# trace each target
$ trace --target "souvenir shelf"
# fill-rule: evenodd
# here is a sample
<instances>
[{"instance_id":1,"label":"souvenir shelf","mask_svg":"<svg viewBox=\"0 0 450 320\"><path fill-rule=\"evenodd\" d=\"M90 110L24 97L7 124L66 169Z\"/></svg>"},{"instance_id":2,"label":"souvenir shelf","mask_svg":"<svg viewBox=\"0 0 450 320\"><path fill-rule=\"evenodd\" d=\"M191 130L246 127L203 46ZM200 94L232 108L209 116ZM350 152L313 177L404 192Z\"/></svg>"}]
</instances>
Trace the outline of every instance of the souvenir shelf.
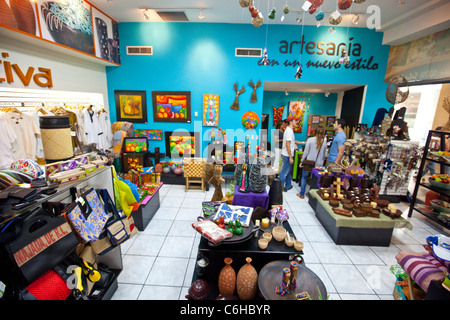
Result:
<instances>
[{"instance_id":1,"label":"souvenir shelf","mask_svg":"<svg viewBox=\"0 0 450 320\"><path fill-rule=\"evenodd\" d=\"M443 156L437 156L437 154L429 150L431 146L433 150L433 137L440 137L439 149L444 152L445 148L445 140L450 136L450 132L430 130L425 145L421 163L418 172L417 178L409 208L408 217L412 217L413 210L417 211L433 221L435 225L446 229L450 229L450 219L445 220L440 214L436 214L436 212L430 212L418 206L419 199L417 197L420 187L426 188L437 193L442 197L450 197L450 189L444 189L436 187L427 182L421 182L421 178L426 162L430 161L440 165L437 172L445 173L445 168L450 165L450 158Z\"/></svg>"}]
</instances>

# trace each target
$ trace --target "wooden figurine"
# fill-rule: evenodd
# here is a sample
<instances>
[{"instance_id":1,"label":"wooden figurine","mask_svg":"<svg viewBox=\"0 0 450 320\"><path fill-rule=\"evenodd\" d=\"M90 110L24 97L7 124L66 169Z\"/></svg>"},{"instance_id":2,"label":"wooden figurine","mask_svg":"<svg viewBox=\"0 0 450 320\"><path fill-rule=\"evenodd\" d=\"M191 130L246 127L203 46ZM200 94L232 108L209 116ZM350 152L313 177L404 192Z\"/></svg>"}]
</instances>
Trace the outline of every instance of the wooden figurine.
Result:
<instances>
[{"instance_id":1,"label":"wooden figurine","mask_svg":"<svg viewBox=\"0 0 450 320\"><path fill-rule=\"evenodd\" d=\"M324 175L322 175L319 182L320 182L322 187L324 188L328 188L330 185L332 181L332 179L329 175L328 172L325 172Z\"/></svg>"},{"instance_id":2,"label":"wooden figurine","mask_svg":"<svg viewBox=\"0 0 450 320\"><path fill-rule=\"evenodd\" d=\"M236 82L233 87L235 92L236 92L236 97L233 103L230 108L230 109L235 110L239 110L239 95L245 92L246 91L244 85L239 91L238 86L238 82Z\"/></svg>"},{"instance_id":3,"label":"wooden figurine","mask_svg":"<svg viewBox=\"0 0 450 320\"><path fill-rule=\"evenodd\" d=\"M350 188L348 189L352 190L352 189L357 187L358 183L358 176L359 175L355 174L349 179L350 184Z\"/></svg>"},{"instance_id":4,"label":"wooden figurine","mask_svg":"<svg viewBox=\"0 0 450 320\"><path fill-rule=\"evenodd\" d=\"M222 185L225 181L221 175L223 170L223 166L222 165L214 164L206 164L205 173L205 180L207 183L211 183L214 187L215 190L213 195L211 201L221 201L223 198Z\"/></svg>"},{"instance_id":5,"label":"wooden figurine","mask_svg":"<svg viewBox=\"0 0 450 320\"><path fill-rule=\"evenodd\" d=\"M343 186L344 183L341 181L341 177L337 177L336 179L337 180L332 183L335 185L336 185L336 195L339 199L339 195L341 194L341 185Z\"/></svg>"},{"instance_id":6,"label":"wooden figurine","mask_svg":"<svg viewBox=\"0 0 450 320\"><path fill-rule=\"evenodd\" d=\"M297 275L298 269L299 267L297 262L293 261L292 261L290 265L290 274L291 272L290 278L289 289L292 290L296 288L297 286Z\"/></svg>"},{"instance_id":7,"label":"wooden figurine","mask_svg":"<svg viewBox=\"0 0 450 320\"><path fill-rule=\"evenodd\" d=\"M289 268L284 268L283 271L283 275L281 284L277 285L275 289L275 292L283 296L289 293L290 292L289 288L290 282L291 273Z\"/></svg>"},{"instance_id":8,"label":"wooden figurine","mask_svg":"<svg viewBox=\"0 0 450 320\"><path fill-rule=\"evenodd\" d=\"M247 169L247 167L244 163L242 166L242 170L239 182L240 184L238 191L246 193L249 192L248 187Z\"/></svg>"},{"instance_id":9,"label":"wooden figurine","mask_svg":"<svg viewBox=\"0 0 450 320\"><path fill-rule=\"evenodd\" d=\"M380 187L378 187L375 183L372 188L371 190L370 188L370 191L372 195L372 199L379 199L379 195Z\"/></svg>"}]
</instances>

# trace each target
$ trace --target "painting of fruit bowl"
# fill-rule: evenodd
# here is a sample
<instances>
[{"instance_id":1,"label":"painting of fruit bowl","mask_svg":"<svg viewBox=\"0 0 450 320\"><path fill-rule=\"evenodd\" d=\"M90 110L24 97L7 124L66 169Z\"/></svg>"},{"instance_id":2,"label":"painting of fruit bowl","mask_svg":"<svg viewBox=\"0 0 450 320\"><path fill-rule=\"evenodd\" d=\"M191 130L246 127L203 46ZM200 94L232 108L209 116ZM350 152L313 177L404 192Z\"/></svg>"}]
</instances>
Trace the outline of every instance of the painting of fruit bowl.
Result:
<instances>
[{"instance_id":1,"label":"painting of fruit bowl","mask_svg":"<svg viewBox=\"0 0 450 320\"><path fill-rule=\"evenodd\" d=\"M117 121L126 121L134 123L147 123L147 116L146 91L129 91L115 90L115 95L116 111Z\"/></svg>"},{"instance_id":2,"label":"painting of fruit bowl","mask_svg":"<svg viewBox=\"0 0 450 320\"><path fill-rule=\"evenodd\" d=\"M148 142L147 138L143 137L135 137L131 138L124 138L124 142L123 143L125 152L130 153L136 153L147 152L148 150Z\"/></svg>"},{"instance_id":3,"label":"painting of fruit bowl","mask_svg":"<svg viewBox=\"0 0 450 320\"><path fill-rule=\"evenodd\" d=\"M188 123L191 122L190 91L152 91L153 109L153 118L155 122L184 122Z\"/></svg>"},{"instance_id":4,"label":"painting of fruit bowl","mask_svg":"<svg viewBox=\"0 0 450 320\"><path fill-rule=\"evenodd\" d=\"M170 158L175 158L194 157L200 154L198 145L199 141L199 134L191 132L187 133L179 132L165 132L166 150L166 156Z\"/></svg>"},{"instance_id":5,"label":"painting of fruit bowl","mask_svg":"<svg viewBox=\"0 0 450 320\"><path fill-rule=\"evenodd\" d=\"M44 2L40 6L42 33L43 38L68 47L93 55L95 54L90 6L87 2L81 0L63 1L56 0Z\"/></svg>"},{"instance_id":6,"label":"painting of fruit bowl","mask_svg":"<svg viewBox=\"0 0 450 320\"><path fill-rule=\"evenodd\" d=\"M428 178L431 185L435 187L443 189L450 190L450 176L446 174L434 174Z\"/></svg>"}]
</instances>

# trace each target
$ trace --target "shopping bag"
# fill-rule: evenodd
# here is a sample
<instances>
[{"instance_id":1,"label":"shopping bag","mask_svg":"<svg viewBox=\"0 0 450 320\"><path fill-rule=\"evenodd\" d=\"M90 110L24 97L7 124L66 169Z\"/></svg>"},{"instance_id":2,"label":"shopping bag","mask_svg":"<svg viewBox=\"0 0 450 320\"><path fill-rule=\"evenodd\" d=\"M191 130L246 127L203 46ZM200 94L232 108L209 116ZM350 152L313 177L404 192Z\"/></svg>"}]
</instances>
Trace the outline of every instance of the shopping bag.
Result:
<instances>
[{"instance_id":1,"label":"shopping bag","mask_svg":"<svg viewBox=\"0 0 450 320\"><path fill-rule=\"evenodd\" d=\"M79 243L69 224L63 216L52 217L43 208L37 208L30 213L26 218L16 220L1 230L0 237L0 260L2 267L2 274L8 274L7 278L13 282L22 284L24 286L29 284L42 274L56 265L60 262L71 252L76 248Z\"/></svg>"}]
</instances>

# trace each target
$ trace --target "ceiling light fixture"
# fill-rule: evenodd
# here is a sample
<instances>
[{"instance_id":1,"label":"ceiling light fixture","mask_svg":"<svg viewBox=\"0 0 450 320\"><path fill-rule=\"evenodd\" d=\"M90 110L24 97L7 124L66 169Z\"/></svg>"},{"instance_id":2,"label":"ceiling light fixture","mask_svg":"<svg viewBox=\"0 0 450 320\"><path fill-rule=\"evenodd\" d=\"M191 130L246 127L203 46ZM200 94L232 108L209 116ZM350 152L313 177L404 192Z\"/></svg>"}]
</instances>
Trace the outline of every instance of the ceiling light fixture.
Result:
<instances>
[{"instance_id":1,"label":"ceiling light fixture","mask_svg":"<svg viewBox=\"0 0 450 320\"><path fill-rule=\"evenodd\" d=\"M359 23L360 17L358 14L354 14L352 18L352 22L355 26L356 25Z\"/></svg>"},{"instance_id":2,"label":"ceiling light fixture","mask_svg":"<svg viewBox=\"0 0 450 320\"><path fill-rule=\"evenodd\" d=\"M150 20L151 12L151 10L149 9L144 9L143 13L144 17L146 20Z\"/></svg>"},{"instance_id":3,"label":"ceiling light fixture","mask_svg":"<svg viewBox=\"0 0 450 320\"><path fill-rule=\"evenodd\" d=\"M205 17L203 13L203 9L200 9L200 13L198 17L200 19L204 19Z\"/></svg>"}]
</instances>

